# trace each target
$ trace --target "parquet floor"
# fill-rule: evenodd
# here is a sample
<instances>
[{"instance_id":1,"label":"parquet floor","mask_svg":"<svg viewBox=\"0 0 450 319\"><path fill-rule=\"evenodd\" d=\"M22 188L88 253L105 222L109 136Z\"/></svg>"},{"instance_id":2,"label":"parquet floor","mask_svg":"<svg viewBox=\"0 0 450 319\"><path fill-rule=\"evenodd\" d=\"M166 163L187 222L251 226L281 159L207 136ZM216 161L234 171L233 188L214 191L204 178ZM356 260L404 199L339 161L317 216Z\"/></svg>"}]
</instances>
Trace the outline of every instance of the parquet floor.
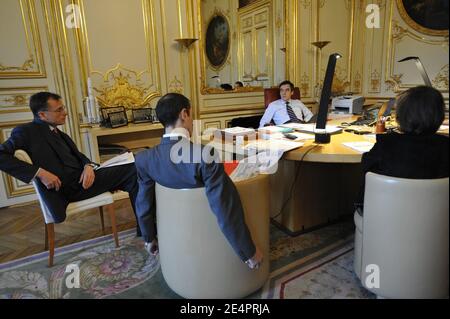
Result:
<instances>
[{"instance_id":1,"label":"parquet floor","mask_svg":"<svg viewBox=\"0 0 450 319\"><path fill-rule=\"evenodd\" d=\"M10 261L45 251L44 250L44 223L38 202L24 206L5 208L0 208L0 263ZM94 209L72 216L68 217L64 223L55 225L56 248L66 245L104 235L101 229L100 215L98 209ZM135 229L136 225L136 221L129 200L126 199L115 203L116 219L118 231L122 231L128 229ZM111 229L108 215L105 209L104 215L105 225L105 234L111 234Z\"/></svg>"}]
</instances>

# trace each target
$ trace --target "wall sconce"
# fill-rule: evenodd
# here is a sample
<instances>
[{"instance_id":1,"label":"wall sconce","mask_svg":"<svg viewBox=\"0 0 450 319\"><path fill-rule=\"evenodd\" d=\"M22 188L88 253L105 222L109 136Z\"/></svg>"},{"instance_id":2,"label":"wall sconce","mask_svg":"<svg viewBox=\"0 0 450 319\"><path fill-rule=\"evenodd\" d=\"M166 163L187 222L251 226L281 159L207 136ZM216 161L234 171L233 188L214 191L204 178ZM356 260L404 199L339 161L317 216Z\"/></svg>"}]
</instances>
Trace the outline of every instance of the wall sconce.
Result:
<instances>
[{"instance_id":1,"label":"wall sconce","mask_svg":"<svg viewBox=\"0 0 450 319\"><path fill-rule=\"evenodd\" d=\"M195 38L180 38L173 41L175 41L182 45L187 49L191 45L199 39Z\"/></svg>"}]
</instances>

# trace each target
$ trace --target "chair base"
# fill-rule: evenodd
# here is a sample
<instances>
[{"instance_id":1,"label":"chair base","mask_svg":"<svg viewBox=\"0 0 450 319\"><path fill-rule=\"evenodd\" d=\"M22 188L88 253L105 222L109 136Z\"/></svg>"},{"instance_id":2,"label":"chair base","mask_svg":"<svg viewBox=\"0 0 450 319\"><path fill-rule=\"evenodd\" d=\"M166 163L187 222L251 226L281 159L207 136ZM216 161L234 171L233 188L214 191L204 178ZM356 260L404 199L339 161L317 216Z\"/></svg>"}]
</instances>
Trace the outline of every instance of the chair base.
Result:
<instances>
[{"instance_id":1,"label":"chair base","mask_svg":"<svg viewBox=\"0 0 450 319\"><path fill-rule=\"evenodd\" d=\"M50 223L45 225L45 250L49 250L48 263L48 267L53 267L54 263L55 239L54 223ZM117 229L116 222L114 203L111 204L107 205L106 204L106 208L110 219L113 237L114 239L116 249L119 247L119 242ZM100 211L101 225L103 233L105 232L103 213L103 207L100 207Z\"/></svg>"}]
</instances>

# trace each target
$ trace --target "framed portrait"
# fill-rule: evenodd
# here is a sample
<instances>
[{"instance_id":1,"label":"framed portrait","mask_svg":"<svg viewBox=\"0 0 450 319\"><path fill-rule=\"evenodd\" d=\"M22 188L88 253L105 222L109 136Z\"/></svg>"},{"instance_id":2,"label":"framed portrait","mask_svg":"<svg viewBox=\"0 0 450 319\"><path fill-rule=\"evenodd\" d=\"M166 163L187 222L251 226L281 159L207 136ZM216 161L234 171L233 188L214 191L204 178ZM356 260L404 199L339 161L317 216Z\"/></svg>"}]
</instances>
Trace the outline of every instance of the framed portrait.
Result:
<instances>
[{"instance_id":1,"label":"framed portrait","mask_svg":"<svg viewBox=\"0 0 450 319\"><path fill-rule=\"evenodd\" d=\"M128 125L128 119L125 111L121 111L117 112L112 112L108 114L109 120L110 123L112 128L114 128Z\"/></svg>"},{"instance_id":2,"label":"framed portrait","mask_svg":"<svg viewBox=\"0 0 450 319\"><path fill-rule=\"evenodd\" d=\"M123 106L119 106L117 107L113 107L101 108L101 114L103 119L108 119L109 117L108 118L109 113L120 112L125 112L125 108Z\"/></svg>"},{"instance_id":3,"label":"framed portrait","mask_svg":"<svg viewBox=\"0 0 450 319\"><path fill-rule=\"evenodd\" d=\"M401 16L408 25L415 30L425 34L437 36L448 36L449 32L449 0L397 0L397 5Z\"/></svg>"},{"instance_id":4,"label":"framed portrait","mask_svg":"<svg viewBox=\"0 0 450 319\"><path fill-rule=\"evenodd\" d=\"M205 41L206 55L209 62L213 69L218 70L224 65L227 60L230 48L230 29L229 24L227 19L224 15L220 14L215 14L211 19L208 24L206 32L206 37Z\"/></svg>"},{"instance_id":5,"label":"framed portrait","mask_svg":"<svg viewBox=\"0 0 450 319\"><path fill-rule=\"evenodd\" d=\"M143 108L139 109L134 109L132 110L133 118L133 123L139 123L152 122L153 120L153 113L152 108Z\"/></svg>"}]
</instances>

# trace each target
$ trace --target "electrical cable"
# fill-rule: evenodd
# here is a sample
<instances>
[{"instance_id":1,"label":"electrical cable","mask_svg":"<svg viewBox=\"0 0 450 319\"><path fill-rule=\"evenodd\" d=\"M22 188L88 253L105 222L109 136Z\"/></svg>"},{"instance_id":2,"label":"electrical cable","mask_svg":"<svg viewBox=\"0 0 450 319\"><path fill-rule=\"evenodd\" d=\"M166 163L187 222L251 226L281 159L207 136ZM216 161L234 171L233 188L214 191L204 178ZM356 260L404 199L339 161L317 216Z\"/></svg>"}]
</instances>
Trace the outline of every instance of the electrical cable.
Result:
<instances>
[{"instance_id":1,"label":"electrical cable","mask_svg":"<svg viewBox=\"0 0 450 319\"><path fill-rule=\"evenodd\" d=\"M270 218L273 219L274 219L280 216L283 212L287 204L292 198L294 188L297 180L299 176L301 165L305 157L313 150L321 144L313 144L313 147L312 147L304 153L302 157L296 170L295 177L293 182L290 188L289 195L288 199L284 202L280 211L278 214Z\"/></svg>"}]
</instances>

